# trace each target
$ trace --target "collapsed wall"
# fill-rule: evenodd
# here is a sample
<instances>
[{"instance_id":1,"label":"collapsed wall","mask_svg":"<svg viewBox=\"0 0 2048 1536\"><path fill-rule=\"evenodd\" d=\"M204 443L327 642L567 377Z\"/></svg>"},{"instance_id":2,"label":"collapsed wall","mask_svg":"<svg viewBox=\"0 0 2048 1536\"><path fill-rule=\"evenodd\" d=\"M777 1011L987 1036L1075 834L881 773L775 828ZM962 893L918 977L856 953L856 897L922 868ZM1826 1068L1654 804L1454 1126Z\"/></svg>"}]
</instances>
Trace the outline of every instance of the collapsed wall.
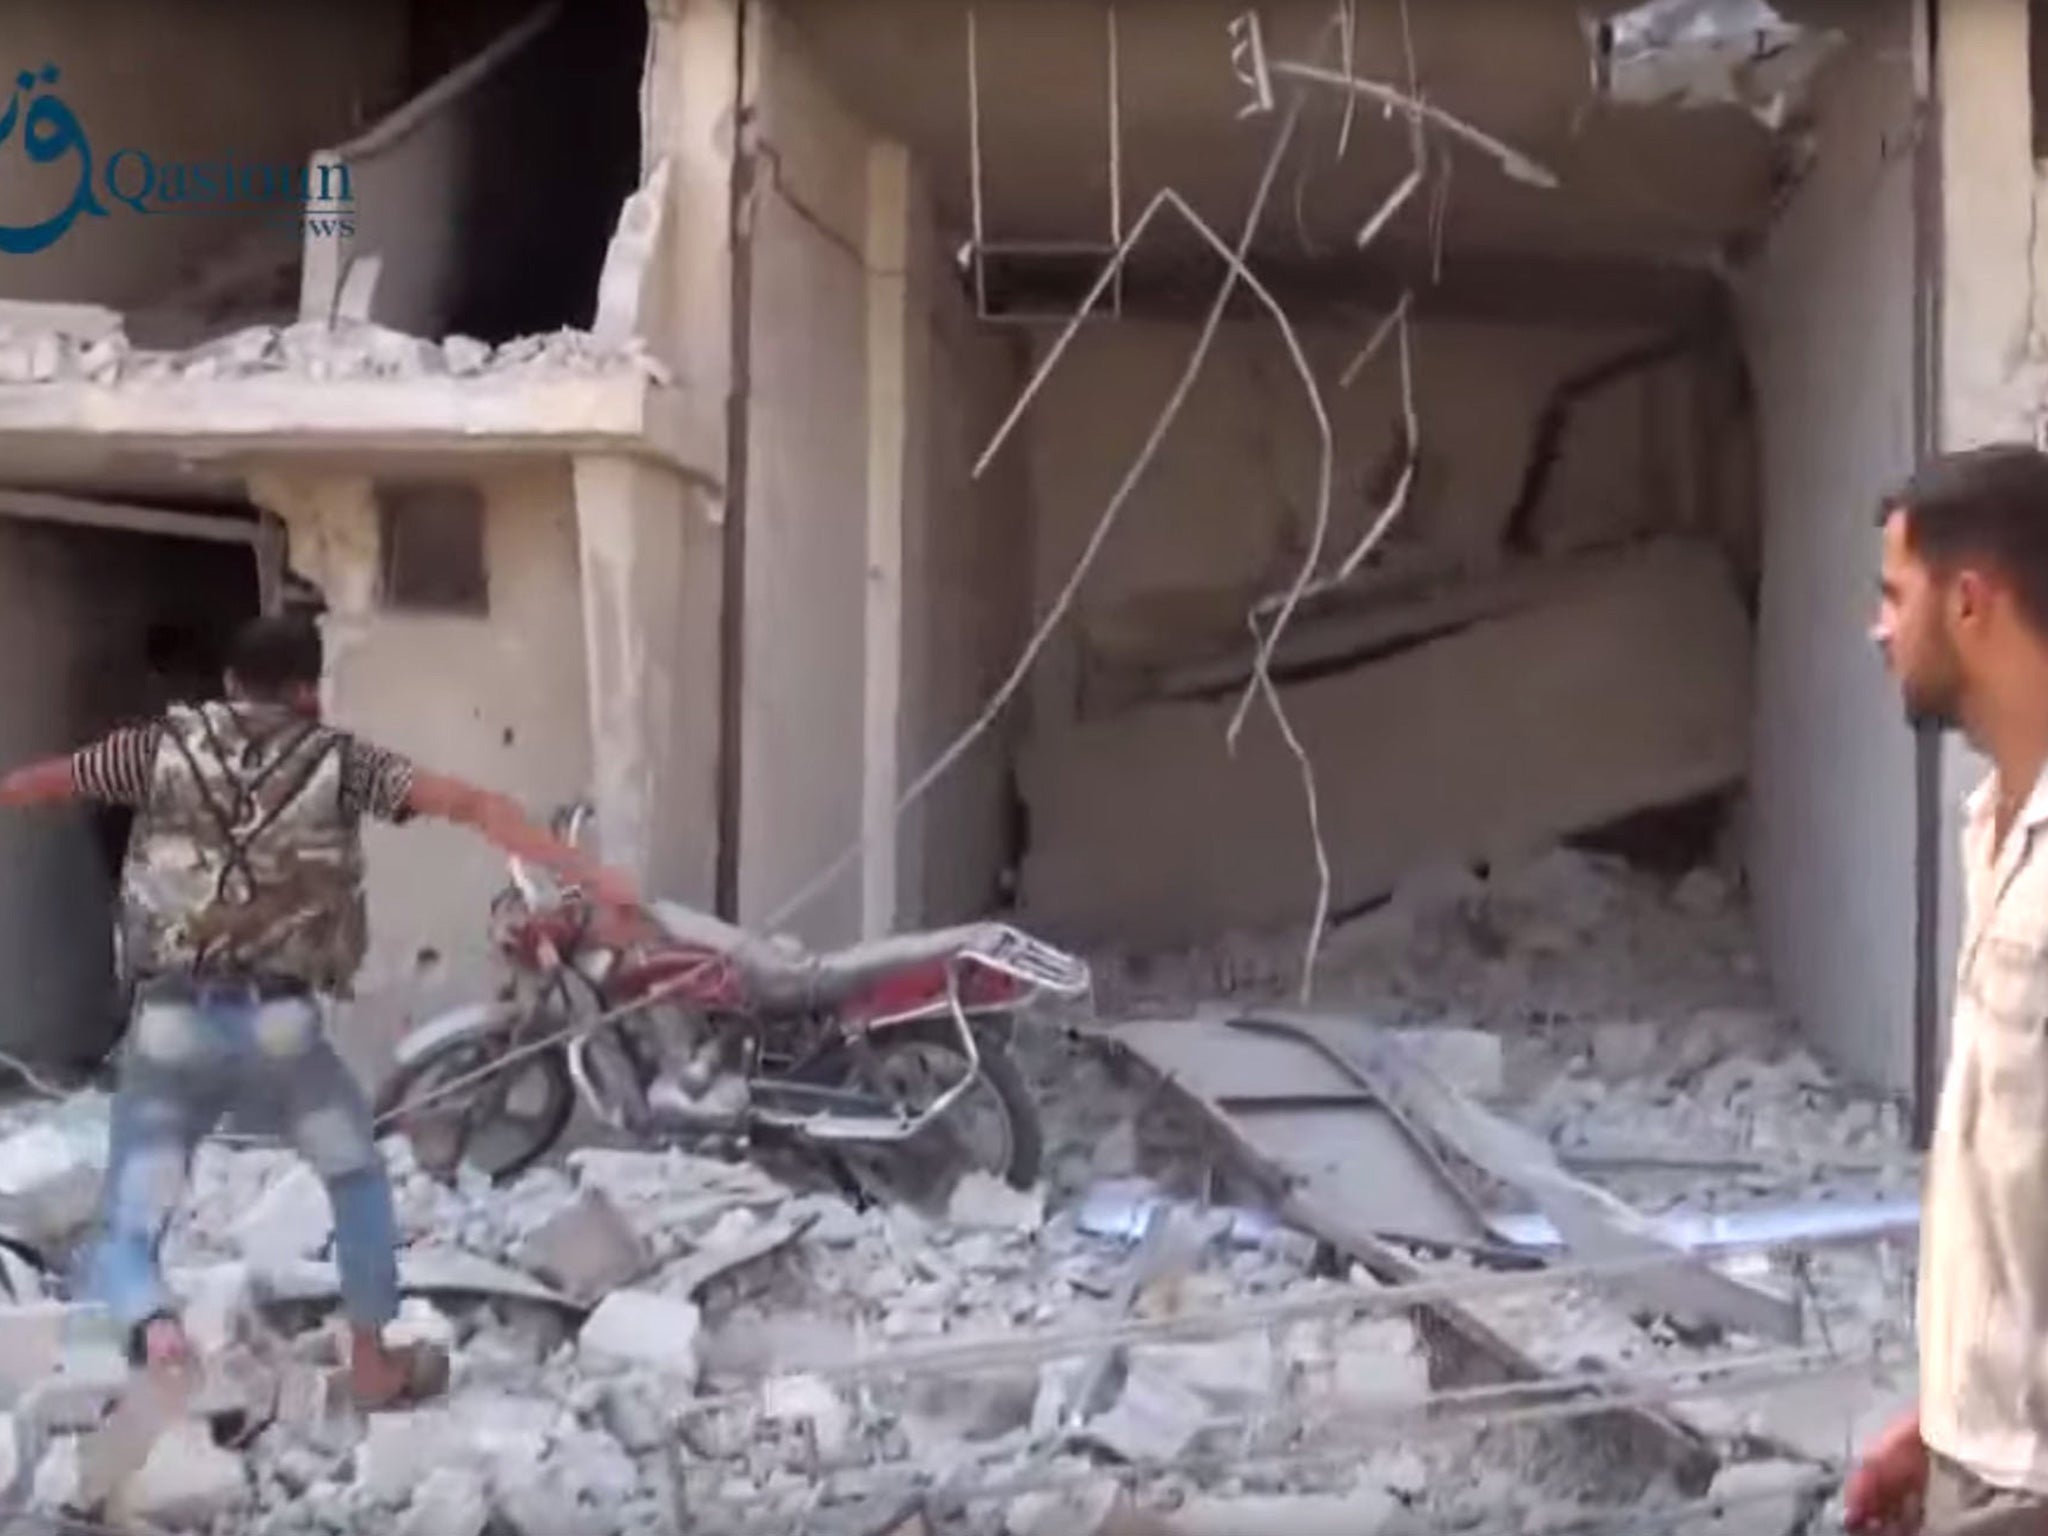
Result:
<instances>
[{"instance_id":1,"label":"collapsed wall","mask_svg":"<svg viewBox=\"0 0 2048 1536\"><path fill-rule=\"evenodd\" d=\"M1288 711L1316 772L1338 911L1387 893L1406 870L1445 858L1479 860L1519 851L1643 808L1685 801L1739 781L1748 757L1750 642L1747 620L1723 559L1710 544L1669 538L1616 558L1590 559L1542 601L1347 672L1283 689ZM1268 717L1255 711L1233 759L1224 745L1233 699L1142 707L1027 749L1023 770L1034 840L1022 874L1026 908L1039 920L1079 933L1166 944L1229 928L1298 923L1312 906L1314 862L1296 763Z\"/></svg>"}]
</instances>

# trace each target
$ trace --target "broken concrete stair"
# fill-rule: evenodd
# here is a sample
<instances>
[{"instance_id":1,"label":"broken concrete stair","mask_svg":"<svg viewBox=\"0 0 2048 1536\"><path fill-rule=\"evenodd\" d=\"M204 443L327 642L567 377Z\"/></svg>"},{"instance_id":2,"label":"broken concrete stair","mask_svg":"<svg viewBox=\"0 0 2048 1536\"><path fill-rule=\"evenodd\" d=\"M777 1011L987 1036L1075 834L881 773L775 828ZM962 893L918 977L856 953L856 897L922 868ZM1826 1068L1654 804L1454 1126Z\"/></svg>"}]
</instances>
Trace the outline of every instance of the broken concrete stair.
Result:
<instances>
[{"instance_id":1,"label":"broken concrete stair","mask_svg":"<svg viewBox=\"0 0 2048 1536\"><path fill-rule=\"evenodd\" d=\"M1751 634L1736 591L1720 555L1708 545L1667 539L1553 588L1544 602L1343 673L1293 685L1283 693L1292 722L1315 766L1337 910L1386 894L1406 871L1450 859L1484 859L1540 846L1559 836L1723 788L1745 772L1750 721ZM1113 935L1121 945L1175 944L1229 929L1280 926L1303 921L1314 898L1314 863L1297 764L1264 709L1254 709L1234 758L1224 744L1234 699L1153 707L1040 735L1023 766L1034 837L1023 880L1026 909L1069 933Z\"/></svg>"}]
</instances>

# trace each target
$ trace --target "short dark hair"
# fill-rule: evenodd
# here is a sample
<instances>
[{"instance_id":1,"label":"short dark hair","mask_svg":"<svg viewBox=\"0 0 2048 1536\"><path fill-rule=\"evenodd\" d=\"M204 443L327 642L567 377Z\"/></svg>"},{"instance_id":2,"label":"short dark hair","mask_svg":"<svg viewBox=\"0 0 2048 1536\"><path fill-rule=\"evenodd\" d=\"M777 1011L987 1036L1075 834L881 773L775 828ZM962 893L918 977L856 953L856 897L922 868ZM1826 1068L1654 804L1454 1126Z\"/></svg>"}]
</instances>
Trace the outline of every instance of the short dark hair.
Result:
<instances>
[{"instance_id":1,"label":"short dark hair","mask_svg":"<svg viewBox=\"0 0 2048 1536\"><path fill-rule=\"evenodd\" d=\"M226 671L243 689L258 697L276 698L299 686L320 683L324 658L321 636L317 624L304 614L289 614L264 615L245 624L235 635L228 652Z\"/></svg>"},{"instance_id":2,"label":"short dark hair","mask_svg":"<svg viewBox=\"0 0 2048 1536\"><path fill-rule=\"evenodd\" d=\"M1883 500L1879 522L1903 512L1907 547L1939 575L1947 576L1964 564L1981 561L2010 584L2023 617L2037 633L2048 639L2048 454L2028 445L2000 444L1942 455L1930 460Z\"/></svg>"}]
</instances>

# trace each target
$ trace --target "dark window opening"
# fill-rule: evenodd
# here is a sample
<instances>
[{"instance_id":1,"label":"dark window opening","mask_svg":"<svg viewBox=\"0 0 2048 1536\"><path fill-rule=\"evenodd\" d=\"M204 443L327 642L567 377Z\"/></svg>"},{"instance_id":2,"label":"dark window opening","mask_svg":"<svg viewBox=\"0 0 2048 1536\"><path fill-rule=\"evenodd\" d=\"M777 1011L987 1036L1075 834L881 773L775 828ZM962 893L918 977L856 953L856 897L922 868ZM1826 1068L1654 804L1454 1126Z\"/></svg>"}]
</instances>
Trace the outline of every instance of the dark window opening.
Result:
<instances>
[{"instance_id":1,"label":"dark window opening","mask_svg":"<svg viewBox=\"0 0 2048 1536\"><path fill-rule=\"evenodd\" d=\"M481 616L490 611L483 500L476 486L463 482L412 482L380 485L378 491L382 601L389 610Z\"/></svg>"},{"instance_id":2,"label":"dark window opening","mask_svg":"<svg viewBox=\"0 0 2048 1536\"><path fill-rule=\"evenodd\" d=\"M593 323L601 267L623 203L639 186L642 142L641 99L648 44L647 0L570 0L541 32L480 84L470 105L470 130L444 215L460 233L460 274L449 293L443 331L493 342ZM532 0L415 0L410 31L410 72L418 90L486 48L534 13Z\"/></svg>"}]
</instances>

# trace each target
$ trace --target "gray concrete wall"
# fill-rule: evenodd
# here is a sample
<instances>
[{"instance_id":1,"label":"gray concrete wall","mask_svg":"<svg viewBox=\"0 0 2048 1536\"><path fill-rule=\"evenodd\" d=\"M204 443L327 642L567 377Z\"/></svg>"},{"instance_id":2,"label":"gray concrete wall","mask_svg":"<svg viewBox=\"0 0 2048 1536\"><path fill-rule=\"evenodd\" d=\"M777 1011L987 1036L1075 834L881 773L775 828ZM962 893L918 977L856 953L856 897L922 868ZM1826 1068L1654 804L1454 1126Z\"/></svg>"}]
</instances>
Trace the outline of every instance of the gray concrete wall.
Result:
<instances>
[{"instance_id":1,"label":"gray concrete wall","mask_svg":"<svg viewBox=\"0 0 2048 1536\"><path fill-rule=\"evenodd\" d=\"M928 190L920 182L913 194L909 259L909 480L904 528L902 782L914 781L975 720L1011 669L1026 636L1030 606L1030 512L1023 455L1006 455L978 482L971 469L1022 385L1024 337L1016 331L979 325L950 260L951 249L933 220ZM1005 834L1008 780L1023 724L1023 711L1013 706L905 820L901 840L900 917L907 922L938 924L985 914L998 903L1009 851Z\"/></svg>"},{"instance_id":2,"label":"gray concrete wall","mask_svg":"<svg viewBox=\"0 0 2048 1536\"><path fill-rule=\"evenodd\" d=\"M314 148L350 137L402 95L405 38L402 0L328 0L283 6L256 0L193 0L170 7L144 0L27 0L8 8L5 27L10 91L14 70L52 64L61 71L55 90L72 109L93 147L96 172L117 149L139 148L160 162L193 161L301 165ZM139 306L210 257L263 234L260 222L220 216L148 217L112 204L106 218L84 217L55 246L34 255L0 255L0 297L100 302L122 308ZM39 166L24 159L20 131L0 149L0 225L36 224L66 204L77 176L73 157Z\"/></svg>"},{"instance_id":3,"label":"gray concrete wall","mask_svg":"<svg viewBox=\"0 0 2048 1536\"><path fill-rule=\"evenodd\" d=\"M759 51L760 184L752 247L752 376L747 507L739 907L743 921L764 919L858 837L861 829L867 545L867 287L864 263L868 134L837 99L773 8L762 8ZM813 942L850 941L860 929L861 880L856 868L813 905L794 930Z\"/></svg>"},{"instance_id":4,"label":"gray concrete wall","mask_svg":"<svg viewBox=\"0 0 2048 1536\"><path fill-rule=\"evenodd\" d=\"M1309 546L1316 503L1317 437L1303 388L1270 326L1228 324L1166 445L1131 501L1034 676L1025 757L1031 845L1023 884L1035 917L1097 937L1201 938L1228 926L1285 927L1310 917L1315 887L1297 768L1275 740L1248 746L1233 766L1222 734L1230 706L1165 701L1164 678L1247 654L1246 614L1257 599L1287 587ZM1518 787L1490 776L1518 725L1486 725L1515 666L1539 667L1477 634L1290 690L1319 723L1313 752L1325 799L1340 902L1370 899L1410 860L1472 852L1500 836L1528 836L1552 819L1640 809L1662 793L1702 792L1741 768L1742 746L1716 724L1675 754L1697 758L1697 771L1671 773L1675 752L1656 735L1677 725L1651 696L1680 680L1719 704L1745 697L1747 637L1716 608L1699 634L1616 631L1612 647L1699 647L1693 657L1613 676L1583 667L1589 649L1575 624L1531 621L1527 635L1559 645L1549 678L1579 742ZM1357 577L1349 607L1362 627L1408 608L1407 630L1462 629L1482 614L1447 611L1476 600L1497 620L1543 595L1514 588L1530 567L1659 530L1719 534L1734 522L1709 493L1696 359L1657 363L1588 398L1569 418L1534 521L1534 559L1512 559L1501 542L1533 456L1545 404L1565 380L1656 339L1638 332L1437 322L1415 327L1414 378L1424 455L1414 494L1378 565ZM1063 585L1195 339L1191 327L1120 321L1083 332L1027 422L1036 611L1043 612ZM1325 561L1332 566L1363 535L1392 486L1401 403L1397 352L1391 347L1346 389L1339 384L1372 323L1304 323L1304 339L1333 417L1338 462ZM1511 670L1458 683L1464 702L1430 695L1458 664ZM1608 711L1631 719L1581 721L1608 683L1625 690ZM1619 602L1617 623L1641 618L1643 608ZM1468 709L1474 729L1438 717Z\"/></svg>"},{"instance_id":5,"label":"gray concrete wall","mask_svg":"<svg viewBox=\"0 0 2048 1536\"><path fill-rule=\"evenodd\" d=\"M1906 4L1896 2L1859 52L1834 72L1823 98L1815 167L1743 284L1743 322L1759 394L1765 515L1751 877L1769 965L1783 1004L1838 1063L1868 1081L1902 1089L1910 1076L1915 809L1911 738L1868 632L1874 604L1877 498L1914 460L1915 245L1910 131L1914 107Z\"/></svg>"},{"instance_id":6,"label":"gray concrete wall","mask_svg":"<svg viewBox=\"0 0 2048 1536\"><path fill-rule=\"evenodd\" d=\"M2034 441L2048 415L2048 293L2048 233L2042 229L2043 171L2033 158L2033 103L2028 70L2030 9L2025 0L1942 0L1939 18L1938 84L1943 162L1940 445L1948 451L1999 441ZM1942 865L1940 932L1942 1015L1946 1019L1963 913L1959 845L1962 801L1989 769L1958 735L1945 744L1941 773Z\"/></svg>"},{"instance_id":7,"label":"gray concrete wall","mask_svg":"<svg viewBox=\"0 0 2048 1536\"><path fill-rule=\"evenodd\" d=\"M592 769L577 526L570 469L565 465L473 469L485 494L490 613L484 618L383 611L376 601L377 520L368 482L345 476L257 477L255 493L288 522L292 564L321 587L328 602L328 710L336 721L429 766L512 794L536 815L589 792ZM483 996L496 977L487 934L489 901L506 880L502 856L469 834L445 826L373 829L369 841L372 943L354 1008L338 1034L346 1055L365 1076L378 1076L403 1030L441 1008Z\"/></svg>"}]
</instances>

